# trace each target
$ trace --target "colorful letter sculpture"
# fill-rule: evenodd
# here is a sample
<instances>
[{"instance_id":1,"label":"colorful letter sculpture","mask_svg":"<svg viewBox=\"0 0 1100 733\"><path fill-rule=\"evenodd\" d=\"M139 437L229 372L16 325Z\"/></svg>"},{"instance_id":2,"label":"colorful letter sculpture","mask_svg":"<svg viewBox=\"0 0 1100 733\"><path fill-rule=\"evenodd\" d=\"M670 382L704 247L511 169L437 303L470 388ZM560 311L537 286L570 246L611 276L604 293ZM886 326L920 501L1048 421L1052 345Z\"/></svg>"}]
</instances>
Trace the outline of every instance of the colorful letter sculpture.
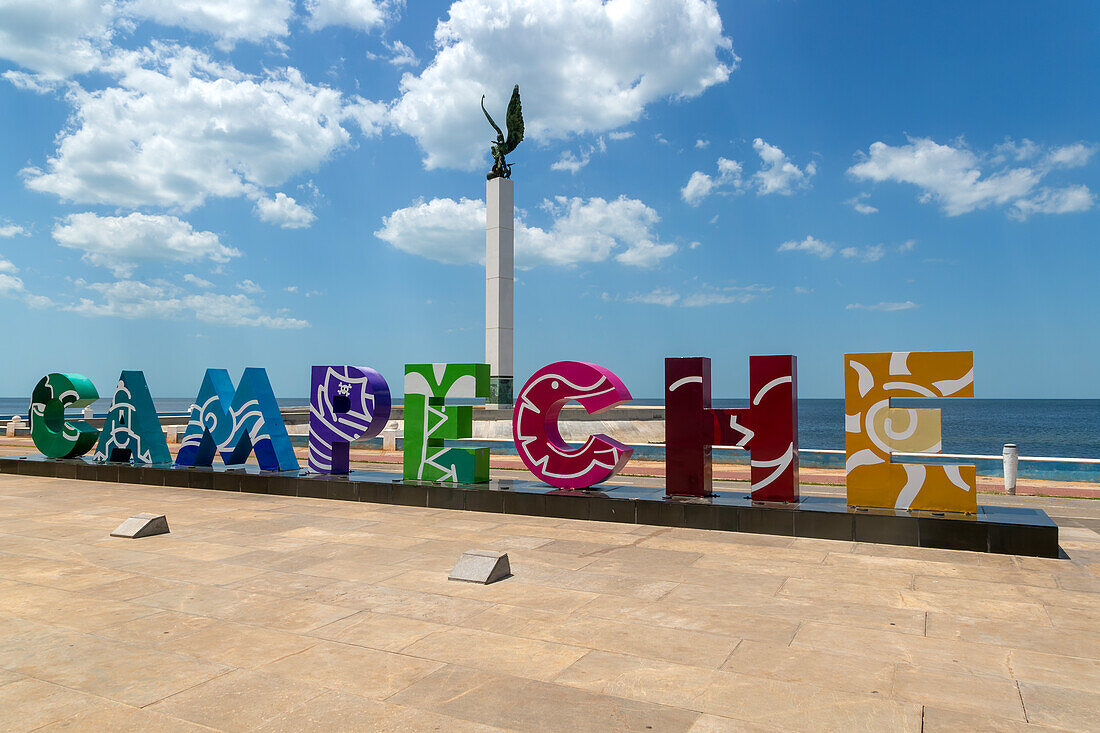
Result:
<instances>
[{"instance_id":1,"label":"colorful letter sculpture","mask_svg":"<svg viewBox=\"0 0 1100 733\"><path fill-rule=\"evenodd\" d=\"M623 468L634 450L603 434L591 435L580 448L571 446L563 440L558 429L558 418L563 406L571 400L577 401L592 415L631 400L630 392L618 377L603 367L586 362L562 361L543 367L526 382L517 399L513 417L513 436L520 457L531 472L542 481L562 489L585 489L606 480Z\"/></svg>"},{"instance_id":2,"label":"colorful letter sculpture","mask_svg":"<svg viewBox=\"0 0 1100 733\"><path fill-rule=\"evenodd\" d=\"M265 369L246 368L236 391L226 369L208 369L195 402L191 407L189 422L176 458L176 464L182 466L211 466L215 452L219 452L225 465L241 465L254 450L260 468L265 471L296 470L300 468L295 455Z\"/></svg>"},{"instance_id":3,"label":"colorful letter sculpture","mask_svg":"<svg viewBox=\"0 0 1100 733\"><path fill-rule=\"evenodd\" d=\"M976 513L976 474L974 466L892 463L891 451L942 453L939 409L891 408L889 400L894 397L973 397L973 352L954 352L906 352L849 354L845 356L845 406L847 503L851 506Z\"/></svg>"},{"instance_id":4,"label":"colorful letter sculpture","mask_svg":"<svg viewBox=\"0 0 1100 733\"><path fill-rule=\"evenodd\" d=\"M65 422L65 409L78 409L90 405L100 397L92 382L82 375L70 373L50 373L41 379L33 390L30 409L30 427L32 439L38 450L45 456L51 458L71 458L83 455L96 443L99 431L85 421Z\"/></svg>"},{"instance_id":5,"label":"colorful letter sculpture","mask_svg":"<svg viewBox=\"0 0 1100 733\"><path fill-rule=\"evenodd\" d=\"M172 459L144 374L140 371L122 371L93 457L96 461L127 462L132 458L135 463L170 464Z\"/></svg>"},{"instance_id":6,"label":"colorful letter sculpture","mask_svg":"<svg viewBox=\"0 0 1100 733\"><path fill-rule=\"evenodd\" d=\"M446 399L467 398L488 398L490 384L489 365L481 363L442 363L438 364L407 364L405 368L404 435L403 474L405 479L459 483L480 483L489 481L489 448L445 448L444 440L472 437L472 406L445 405Z\"/></svg>"},{"instance_id":7,"label":"colorful letter sculpture","mask_svg":"<svg viewBox=\"0 0 1100 733\"><path fill-rule=\"evenodd\" d=\"M798 462L797 370L796 357L788 355L750 356L750 408L718 409L711 407L710 359L705 357L665 358L666 494L683 496L706 496L712 494L711 452L714 445L739 446L750 450L751 495L754 500L794 502L799 498Z\"/></svg>"},{"instance_id":8,"label":"colorful letter sculpture","mask_svg":"<svg viewBox=\"0 0 1100 733\"><path fill-rule=\"evenodd\" d=\"M366 367L348 366L312 366L311 377L308 464L310 471L325 474L349 474L349 443L360 438L371 438L380 434L388 422L391 410L391 398L388 384L379 372Z\"/></svg>"}]
</instances>

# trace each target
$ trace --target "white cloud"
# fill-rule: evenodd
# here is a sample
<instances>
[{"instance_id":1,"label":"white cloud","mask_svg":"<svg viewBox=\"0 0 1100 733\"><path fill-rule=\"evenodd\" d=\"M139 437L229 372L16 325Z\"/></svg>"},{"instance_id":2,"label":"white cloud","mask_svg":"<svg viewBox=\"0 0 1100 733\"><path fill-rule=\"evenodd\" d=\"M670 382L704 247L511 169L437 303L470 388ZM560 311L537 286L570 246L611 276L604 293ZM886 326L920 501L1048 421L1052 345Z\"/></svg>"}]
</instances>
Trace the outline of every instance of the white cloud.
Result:
<instances>
[{"instance_id":1,"label":"white cloud","mask_svg":"<svg viewBox=\"0 0 1100 733\"><path fill-rule=\"evenodd\" d=\"M32 294L26 288L23 280L16 275L18 268L10 261L0 257L0 297L16 298L21 300L33 308L42 308L50 306L52 302L49 298Z\"/></svg>"},{"instance_id":2,"label":"white cloud","mask_svg":"<svg viewBox=\"0 0 1100 733\"><path fill-rule=\"evenodd\" d=\"M670 307L676 304L681 299L679 294L667 288L659 287L648 293L629 296L624 300L629 302L658 305Z\"/></svg>"},{"instance_id":3,"label":"white cloud","mask_svg":"<svg viewBox=\"0 0 1100 733\"><path fill-rule=\"evenodd\" d=\"M824 260L830 258L834 254L838 254L844 259L861 261L867 263L877 262L885 256L887 247L883 244L859 246L848 246L837 249L833 244L822 241L808 235L803 241L788 241L783 243L778 247L777 252L803 252L817 257ZM897 252L907 252L915 246L915 240L911 240L897 247Z\"/></svg>"},{"instance_id":4,"label":"white cloud","mask_svg":"<svg viewBox=\"0 0 1100 733\"><path fill-rule=\"evenodd\" d=\"M742 170L741 163L721 157L717 160L718 172L715 177L699 171L693 172L687 183L681 190L681 198L691 206L698 206L704 199L724 186L731 186L735 191L740 189L743 183L741 178Z\"/></svg>"},{"instance_id":5,"label":"white cloud","mask_svg":"<svg viewBox=\"0 0 1100 733\"><path fill-rule=\"evenodd\" d=\"M367 32L380 28L392 19L396 18L404 4L404 0L306 0L305 9L309 17L307 23L314 30L329 26L345 26Z\"/></svg>"},{"instance_id":6,"label":"white cloud","mask_svg":"<svg viewBox=\"0 0 1100 733\"><path fill-rule=\"evenodd\" d=\"M207 231L195 231L190 224L174 216L133 213L125 217L99 216L90 212L70 215L54 226L53 237L61 246L84 251L83 259L91 264L110 268L117 276L128 276L139 263L155 261L191 262L204 259L216 262L225 262L241 253L237 250L222 244L215 233Z\"/></svg>"},{"instance_id":7,"label":"white cloud","mask_svg":"<svg viewBox=\"0 0 1100 733\"><path fill-rule=\"evenodd\" d=\"M742 193L751 186L756 189L758 195L778 194L789 195L797 188L808 186L809 179L816 173L816 166L812 161L801 169L792 163L781 149L756 138L752 144L762 161L762 167L746 181L742 179L743 167L739 162L720 157L717 162L718 173L715 177L701 171L694 171L681 191L682 199L691 206L697 206L712 193Z\"/></svg>"},{"instance_id":8,"label":"white cloud","mask_svg":"<svg viewBox=\"0 0 1100 733\"><path fill-rule=\"evenodd\" d=\"M148 206L194 208L210 197L258 196L261 190L283 184L288 178L313 169L351 142L351 134L341 123L353 122L369 135L379 131L370 120L380 118L379 105L358 98L348 99L336 90L307 83L296 69L290 68L256 77L245 75L190 48L157 45L139 52L119 52L105 70L120 77L118 86L90 92L76 87L68 96L76 109L44 171L34 166L21 171L29 189L52 193L68 201L134 208Z\"/></svg>"},{"instance_id":9,"label":"white cloud","mask_svg":"<svg viewBox=\"0 0 1100 733\"><path fill-rule=\"evenodd\" d=\"M0 238L11 238L20 235L27 235L28 233L24 227L10 223L11 222L6 223L0 222Z\"/></svg>"},{"instance_id":10,"label":"white cloud","mask_svg":"<svg viewBox=\"0 0 1100 733\"><path fill-rule=\"evenodd\" d=\"M795 165L781 149L764 141L760 138L756 138L753 143L753 147L761 159L763 168L752 176L757 186L758 195L778 194L789 195L793 193L795 188L803 188L809 186L809 180L816 172L816 164L812 161L802 168Z\"/></svg>"},{"instance_id":11,"label":"white cloud","mask_svg":"<svg viewBox=\"0 0 1100 733\"><path fill-rule=\"evenodd\" d=\"M255 209L258 216L262 221L288 229L303 228L310 226L317 218L310 208L296 202L294 198L288 196L284 193L279 192L272 198L260 197L256 199Z\"/></svg>"},{"instance_id":12,"label":"white cloud","mask_svg":"<svg viewBox=\"0 0 1100 733\"><path fill-rule=\"evenodd\" d=\"M24 284L20 277L11 274L0 272L0 295L8 296L20 293L24 291Z\"/></svg>"},{"instance_id":13,"label":"white cloud","mask_svg":"<svg viewBox=\"0 0 1100 733\"><path fill-rule=\"evenodd\" d=\"M872 143L867 154L859 153L860 161L847 170L856 179L878 182L889 181L912 184L920 188L920 202L937 202L948 216L955 216L994 205L1011 207L1010 215L1022 219L1033 213L1066 213L1087 210L1093 206L1093 194L1084 186L1071 186L1063 188L1038 188L1040 181L1055 169L1085 165L1095 150L1090 145L1076 144L1050 149L1043 154L1041 147L1025 139L1021 145L1008 141L997 148L998 155L979 156L960 141L955 146L939 144L929 138L909 138L907 145L891 146L881 142ZM1018 161L1035 160L1034 166L1008 167L1003 164L1008 157Z\"/></svg>"},{"instance_id":14,"label":"white cloud","mask_svg":"<svg viewBox=\"0 0 1100 733\"><path fill-rule=\"evenodd\" d=\"M707 0L616 0L612 2L552 0L460 0L451 5L446 19L440 21L435 30L436 56L420 75L405 74L401 82L402 95L392 109L392 120L401 130L415 138L424 152L424 166L472 169L488 163L487 125L477 102L486 93L486 105L500 124L512 85L518 82L528 102L525 117L526 139L539 142L613 130L639 119L648 105L665 99L697 96L713 85L725 82L737 61L730 40L722 35L722 22L714 3Z\"/></svg>"},{"instance_id":15,"label":"white cloud","mask_svg":"<svg viewBox=\"0 0 1100 733\"><path fill-rule=\"evenodd\" d=\"M250 279L245 279L237 284L238 289L247 294L262 294L264 291L262 287Z\"/></svg>"},{"instance_id":16,"label":"white cloud","mask_svg":"<svg viewBox=\"0 0 1100 733\"><path fill-rule=\"evenodd\" d=\"M201 289L211 289L214 287L214 283L210 281L189 273L184 275L183 281L193 285Z\"/></svg>"},{"instance_id":17,"label":"white cloud","mask_svg":"<svg viewBox=\"0 0 1100 733\"><path fill-rule=\"evenodd\" d=\"M813 288L808 288L800 286L795 286L793 291L797 294L807 294L815 292Z\"/></svg>"},{"instance_id":18,"label":"white cloud","mask_svg":"<svg viewBox=\"0 0 1100 733\"><path fill-rule=\"evenodd\" d=\"M4 0L0 5L0 56L7 59L45 78L45 83L92 70L100 61L103 50L109 42L118 4L112 0L68 0L64 2L45 2L41 0ZM28 84L32 81L24 77L20 80Z\"/></svg>"},{"instance_id":19,"label":"white cloud","mask_svg":"<svg viewBox=\"0 0 1100 733\"><path fill-rule=\"evenodd\" d=\"M383 58L389 63L394 66L419 66L420 61L410 47L400 41L395 41L391 44L383 41L383 46L391 52L387 58L368 51L365 55L370 59L375 60Z\"/></svg>"},{"instance_id":20,"label":"white cloud","mask_svg":"<svg viewBox=\"0 0 1100 733\"><path fill-rule=\"evenodd\" d=\"M619 141L631 138L636 134L632 131L616 131L608 133L608 138L615 141Z\"/></svg>"},{"instance_id":21,"label":"white cloud","mask_svg":"<svg viewBox=\"0 0 1100 733\"><path fill-rule=\"evenodd\" d=\"M1083 166L1087 164L1096 151L1096 146L1078 143L1051 149L1046 160L1049 165L1070 168Z\"/></svg>"},{"instance_id":22,"label":"white cloud","mask_svg":"<svg viewBox=\"0 0 1100 733\"><path fill-rule=\"evenodd\" d=\"M297 293L299 289L299 287L295 285L293 286L287 286L285 289L286 292L291 293Z\"/></svg>"},{"instance_id":23,"label":"white cloud","mask_svg":"<svg viewBox=\"0 0 1100 733\"><path fill-rule=\"evenodd\" d=\"M882 259L885 254L885 247L881 244L876 245L870 245L862 247L851 246L840 249L839 253L843 258L850 259L857 259L868 263L877 261Z\"/></svg>"},{"instance_id":24,"label":"white cloud","mask_svg":"<svg viewBox=\"0 0 1100 733\"><path fill-rule=\"evenodd\" d=\"M41 75L14 70L9 70L0 75L19 90L32 92L38 94L48 94L59 90L65 83L61 80Z\"/></svg>"},{"instance_id":25,"label":"white cloud","mask_svg":"<svg viewBox=\"0 0 1100 733\"><path fill-rule=\"evenodd\" d=\"M676 251L676 244L662 243L652 230L660 219L656 212L640 201L623 197L613 200L558 197L544 200L540 206L553 218L549 229L527 225L521 216L517 216L515 227L517 267L525 268L540 265L570 265L586 262L600 262L613 258L623 264L650 268ZM449 264L483 263L486 217L484 201L446 198L419 201L384 218L376 236L401 250Z\"/></svg>"},{"instance_id":26,"label":"white cloud","mask_svg":"<svg viewBox=\"0 0 1100 733\"><path fill-rule=\"evenodd\" d=\"M308 321L265 313L263 309L245 294L189 293L164 280L141 281L121 280L116 282L80 283L82 287L91 292L92 297L82 297L63 309L85 316L110 317L129 319L151 319L174 320L193 318L206 323L233 326L246 326L276 329L301 329L309 326Z\"/></svg>"},{"instance_id":27,"label":"white cloud","mask_svg":"<svg viewBox=\"0 0 1100 733\"><path fill-rule=\"evenodd\" d=\"M699 289L682 295L668 287L658 287L648 293L630 295L623 298L626 302L659 305L665 307L702 307L735 303L748 303L771 291L774 288L755 284L745 286L731 286L720 288L704 285ZM612 300L611 296L605 293L603 296L604 300Z\"/></svg>"},{"instance_id":28,"label":"white cloud","mask_svg":"<svg viewBox=\"0 0 1100 733\"><path fill-rule=\"evenodd\" d=\"M846 305L846 310L857 310L874 311L891 312L909 310L917 308L920 305L912 301L906 301L902 302L883 302L867 305L859 303L854 303Z\"/></svg>"},{"instance_id":29,"label":"white cloud","mask_svg":"<svg viewBox=\"0 0 1100 733\"><path fill-rule=\"evenodd\" d=\"M715 305L737 303L742 304L750 302L771 291L774 288L754 284L747 286L737 286L718 289L711 289L707 288L685 295L681 303L685 307L701 307Z\"/></svg>"},{"instance_id":30,"label":"white cloud","mask_svg":"<svg viewBox=\"0 0 1100 733\"><path fill-rule=\"evenodd\" d=\"M589 163L591 158L594 153L598 152L602 154L606 152L607 147L603 137L600 137L594 145L585 146L581 149L579 157L571 151L565 151L558 160L551 165L551 169L557 171L568 171L574 175Z\"/></svg>"},{"instance_id":31,"label":"white cloud","mask_svg":"<svg viewBox=\"0 0 1100 733\"><path fill-rule=\"evenodd\" d=\"M1015 201L1009 215L1021 220L1034 213L1062 214L1085 211L1093 207L1096 198L1085 185L1074 185L1056 189L1044 187L1028 198Z\"/></svg>"},{"instance_id":32,"label":"white cloud","mask_svg":"<svg viewBox=\"0 0 1100 733\"><path fill-rule=\"evenodd\" d=\"M829 244L816 239L812 236L807 236L803 241L788 241L781 244L777 250L778 252L795 251L804 252L818 257L822 259L826 259L832 256L835 252L835 248Z\"/></svg>"},{"instance_id":33,"label":"white cloud","mask_svg":"<svg viewBox=\"0 0 1100 733\"><path fill-rule=\"evenodd\" d=\"M878 208L864 202L870 195L867 193L862 193L857 196L844 202L854 207L852 208L860 214L867 215L879 212Z\"/></svg>"},{"instance_id":34,"label":"white cloud","mask_svg":"<svg viewBox=\"0 0 1100 733\"><path fill-rule=\"evenodd\" d=\"M130 0L123 6L126 15L139 19L149 20L161 25L178 27L216 37L223 48L230 48L238 41L260 42L272 38L280 38L289 34L288 22L294 13L294 0Z\"/></svg>"},{"instance_id":35,"label":"white cloud","mask_svg":"<svg viewBox=\"0 0 1100 733\"><path fill-rule=\"evenodd\" d=\"M214 36L223 49L231 48L238 41L260 41L287 36L288 22L294 14L295 0L100 0L1 0L0 5L0 55L32 73L8 72L3 76L18 87L40 92L49 91L60 80L95 70L108 60L112 40L118 34L132 31L137 21L146 21Z\"/></svg>"},{"instance_id":36,"label":"white cloud","mask_svg":"<svg viewBox=\"0 0 1100 733\"><path fill-rule=\"evenodd\" d=\"M705 149L710 146L710 141L702 139L696 139L694 147L697 149Z\"/></svg>"}]
</instances>

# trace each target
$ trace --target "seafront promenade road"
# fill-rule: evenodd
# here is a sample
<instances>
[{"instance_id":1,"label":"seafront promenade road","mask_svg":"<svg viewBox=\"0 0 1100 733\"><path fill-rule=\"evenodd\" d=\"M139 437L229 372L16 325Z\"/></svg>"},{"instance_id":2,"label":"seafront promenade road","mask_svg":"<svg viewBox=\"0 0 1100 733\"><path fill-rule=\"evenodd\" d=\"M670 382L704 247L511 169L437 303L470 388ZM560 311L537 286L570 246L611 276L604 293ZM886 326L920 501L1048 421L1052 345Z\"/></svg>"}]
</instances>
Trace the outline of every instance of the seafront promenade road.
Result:
<instances>
[{"instance_id":1,"label":"seafront promenade road","mask_svg":"<svg viewBox=\"0 0 1100 733\"><path fill-rule=\"evenodd\" d=\"M1084 499L988 498L1045 507L1060 524L1065 559L1040 559L915 548L194 490L2 475L0 479L0 730L135 730L650 731L1024 731L1097 729L1100 698L1100 502ZM487 587L451 582L445 578L461 552L475 548L506 550L515 576ZM107 536L125 517L143 510L167 514L172 534L135 540Z\"/></svg>"}]
</instances>

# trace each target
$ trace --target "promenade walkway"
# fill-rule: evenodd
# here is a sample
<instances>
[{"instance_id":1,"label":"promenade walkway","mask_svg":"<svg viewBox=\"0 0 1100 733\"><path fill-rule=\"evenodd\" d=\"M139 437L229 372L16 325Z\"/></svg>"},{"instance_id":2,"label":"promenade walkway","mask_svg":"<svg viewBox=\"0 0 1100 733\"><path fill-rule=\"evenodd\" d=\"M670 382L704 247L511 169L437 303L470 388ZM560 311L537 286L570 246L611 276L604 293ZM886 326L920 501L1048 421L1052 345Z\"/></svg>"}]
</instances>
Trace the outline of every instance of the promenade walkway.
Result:
<instances>
[{"instance_id":1,"label":"promenade walkway","mask_svg":"<svg viewBox=\"0 0 1100 733\"><path fill-rule=\"evenodd\" d=\"M0 475L0 730L173 730L708 731L821 730L911 731L1096 729L1100 701L1100 501L988 496L1047 508L1060 524L1065 559L1054 560L742 534ZM515 576L488 587L450 582L445 577L462 551L475 548L508 550ZM166 513L173 533L136 541L107 536L125 516L142 511Z\"/></svg>"}]
</instances>

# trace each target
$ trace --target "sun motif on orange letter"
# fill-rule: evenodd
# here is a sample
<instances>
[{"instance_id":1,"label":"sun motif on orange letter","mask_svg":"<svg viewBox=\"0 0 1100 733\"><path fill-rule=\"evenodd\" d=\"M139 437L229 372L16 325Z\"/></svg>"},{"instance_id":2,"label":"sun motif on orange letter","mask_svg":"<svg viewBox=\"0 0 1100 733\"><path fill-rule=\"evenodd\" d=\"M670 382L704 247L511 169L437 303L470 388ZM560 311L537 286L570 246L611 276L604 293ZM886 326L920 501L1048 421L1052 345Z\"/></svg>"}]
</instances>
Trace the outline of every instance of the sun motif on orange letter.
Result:
<instances>
[{"instance_id":1,"label":"sun motif on orange letter","mask_svg":"<svg viewBox=\"0 0 1100 733\"><path fill-rule=\"evenodd\" d=\"M891 452L942 453L940 409L895 408L890 406L891 397L973 397L973 351L946 352L895 352L845 354L845 407L847 504L853 506L977 513L975 466L903 463L892 463Z\"/></svg>"}]
</instances>

